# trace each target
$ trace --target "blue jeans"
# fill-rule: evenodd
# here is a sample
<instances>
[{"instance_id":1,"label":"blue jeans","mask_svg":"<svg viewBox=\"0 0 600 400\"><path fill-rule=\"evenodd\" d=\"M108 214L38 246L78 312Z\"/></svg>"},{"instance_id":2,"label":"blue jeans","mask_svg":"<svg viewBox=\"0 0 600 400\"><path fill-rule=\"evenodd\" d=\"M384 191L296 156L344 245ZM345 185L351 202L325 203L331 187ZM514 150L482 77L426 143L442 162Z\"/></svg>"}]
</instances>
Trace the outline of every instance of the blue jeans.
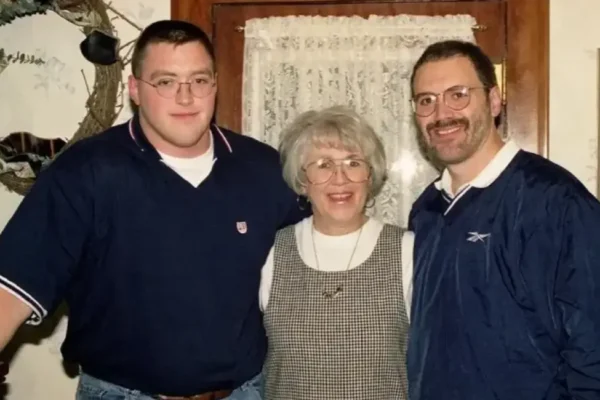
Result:
<instances>
[{"instance_id":1,"label":"blue jeans","mask_svg":"<svg viewBox=\"0 0 600 400\"><path fill-rule=\"evenodd\" d=\"M76 400L154 400L158 397L143 393L138 390L129 389L98 379L84 373L82 373L79 380L76 395ZM225 400L262 400L263 384L263 379L262 374L259 374L236 389Z\"/></svg>"}]
</instances>

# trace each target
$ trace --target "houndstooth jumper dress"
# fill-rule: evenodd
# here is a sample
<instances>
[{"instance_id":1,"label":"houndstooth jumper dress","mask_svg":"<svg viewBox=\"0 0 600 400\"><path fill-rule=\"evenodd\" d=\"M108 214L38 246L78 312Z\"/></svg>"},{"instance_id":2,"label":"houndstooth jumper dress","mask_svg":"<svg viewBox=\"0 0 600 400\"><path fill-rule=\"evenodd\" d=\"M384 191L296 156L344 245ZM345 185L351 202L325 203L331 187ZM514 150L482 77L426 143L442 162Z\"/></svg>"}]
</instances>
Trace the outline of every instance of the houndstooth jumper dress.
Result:
<instances>
[{"instance_id":1,"label":"houndstooth jumper dress","mask_svg":"<svg viewBox=\"0 0 600 400\"><path fill-rule=\"evenodd\" d=\"M365 400L369 399L398 400L407 399L406 361L405 356L409 325L403 296L401 254L402 228L385 224L373 252L365 262L349 271L335 272L322 272L311 268L303 262L297 249L294 225L279 231L275 240L273 282L264 320L269 342L265 373L265 400ZM334 298L325 298L322 293L324 288L332 292L340 281L344 284L342 293Z\"/></svg>"}]
</instances>

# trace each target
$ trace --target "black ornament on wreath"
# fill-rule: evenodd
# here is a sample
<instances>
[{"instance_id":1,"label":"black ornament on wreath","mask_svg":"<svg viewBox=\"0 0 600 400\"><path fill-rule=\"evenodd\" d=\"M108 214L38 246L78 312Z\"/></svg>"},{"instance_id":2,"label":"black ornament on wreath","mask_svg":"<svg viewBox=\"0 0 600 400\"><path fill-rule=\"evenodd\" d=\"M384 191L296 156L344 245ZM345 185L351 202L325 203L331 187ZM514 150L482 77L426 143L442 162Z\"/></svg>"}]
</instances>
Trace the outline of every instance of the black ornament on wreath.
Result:
<instances>
[{"instance_id":1,"label":"black ornament on wreath","mask_svg":"<svg viewBox=\"0 0 600 400\"><path fill-rule=\"evenodd\" d=\"M0 183L4 184L9 190L25 196L35 181L35 176L53 160L72 144L84 138L92 136L112 126L122 106L118 104L118 98L123 95L122 71L126 63L119 59L119 41L115 34L115 29L107 13L108 9L114 12L121 18L126 19L110 6L100 0L0 0L0 26L11 23L14 19L36 14L44 14L49 11L55 12L65 20L81 28L85 38L80 44L80 49L83 56L95 65L95 78L93 87L88 89L89 96L86 102L87 112L69 141L39 139L28 133L13 133L0 141ZM8 55L0 48L0 72L11 63L22 63L41 64L45 61L24 54ZM20 168L14 168L15 165L27 165L28 173L24 174ZM138 28L131 21L126 21Z\"/></svg>"}]
</instances>

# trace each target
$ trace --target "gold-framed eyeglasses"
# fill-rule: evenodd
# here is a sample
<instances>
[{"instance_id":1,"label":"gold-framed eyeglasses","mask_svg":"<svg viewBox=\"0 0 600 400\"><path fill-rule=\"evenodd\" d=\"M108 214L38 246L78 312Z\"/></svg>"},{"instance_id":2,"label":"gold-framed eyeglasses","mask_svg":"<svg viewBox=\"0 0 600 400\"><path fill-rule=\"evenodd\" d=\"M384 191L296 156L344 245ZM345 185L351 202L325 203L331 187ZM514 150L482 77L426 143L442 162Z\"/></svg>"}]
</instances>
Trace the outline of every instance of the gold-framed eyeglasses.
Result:
<instances>
[{"instance_id":1,"label":"gold-framed eyeglasses","mask_svg":"<svg viewBox=\"0 0 600 400\"><path fill-rule=\"evenodd\" d=\"M435 112L440 96L446 106L455 111L459 111L467 107L470 103L472 90L481 89L487 89L482 86L475 87L463 86L453 86L440 93L432 93L428 92L416 94L411 101L413 112L420 117L425 117L429 116Z\"/></svg>"},{"instance_id":2,"label":"gold-framed eyeglasses","mask_svg":"<svg viewBox=\"0 0 600 400\"><path fill-rule=\"evenodd\" d=\"M140 78L136 78L137 80L147 84L155 88L157 92L161 97L171 99L175 97L180 91L183 85L188 85L191 95L196 98L203 98L211 94L216 85L216 80L213 78L199 77L187 82L180 82L171 78L161 78L153 82L147 81Z\"/></svg>"},{"instance_id":3,"label":"gold-framed eyeglasses","mask_svg":"<svg viewBox=\"0 0 600 400\"><path fill-rule=\"evenodd\" d=\"M306 178L309 183L318 185L329 182L335 174L341 171L347 180L354 183L359 183L366 182L371 177L371 166L366 160L353 158L335 159L323 158L316 161L309 163L303 168Z\"/></svg>"}]
</instances>

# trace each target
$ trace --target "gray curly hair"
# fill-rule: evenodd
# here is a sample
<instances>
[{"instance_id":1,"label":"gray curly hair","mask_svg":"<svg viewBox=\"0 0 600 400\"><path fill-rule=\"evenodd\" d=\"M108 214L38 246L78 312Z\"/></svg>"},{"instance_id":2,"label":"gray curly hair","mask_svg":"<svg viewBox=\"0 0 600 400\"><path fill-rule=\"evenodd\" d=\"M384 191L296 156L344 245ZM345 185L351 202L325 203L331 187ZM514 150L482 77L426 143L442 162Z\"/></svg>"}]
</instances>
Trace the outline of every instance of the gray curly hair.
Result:
<instances>
[{"instance_id":1,"label":"gray curly hair","mask_svg":"<svg viewBox=\"0 0 600 400\"><path fill-rule=\"evenodd\" d=\"M284 130L279 148L283 171L283 176L288 185L299 195L303 194L303 190L307 183L303 168L307 154L312 146L323 147L340 147L346 150L361 152L371 168L371 175L369 189L369 199L374 198L380 191L387 178L386 159L384 147L381 141L369 123L354 110L348 106L337 105L318 111L313 110L302 113Z\"/></svg>"}]
</instances>

